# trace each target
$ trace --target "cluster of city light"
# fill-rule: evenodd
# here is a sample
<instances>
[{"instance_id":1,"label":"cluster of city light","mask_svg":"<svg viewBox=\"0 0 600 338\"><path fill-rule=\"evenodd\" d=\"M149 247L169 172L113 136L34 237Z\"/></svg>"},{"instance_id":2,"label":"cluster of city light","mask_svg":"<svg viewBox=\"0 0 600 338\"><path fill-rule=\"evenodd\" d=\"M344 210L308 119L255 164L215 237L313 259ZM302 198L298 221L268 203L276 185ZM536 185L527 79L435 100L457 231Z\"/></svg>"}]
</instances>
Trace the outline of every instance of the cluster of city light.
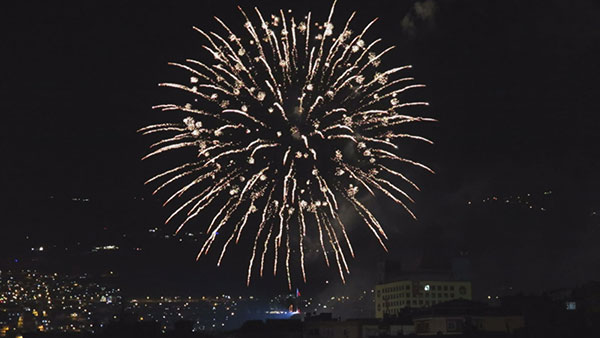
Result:
<instances>
[{"instance_id":1,"label":"cluster of city light","mask_svg":"<svg viewBox=\"0 0 600 338\"><path fill-rule=\"evenodd\" d=\"M277 295L265 302L254 296L234 296L224 294L219 296L188 297L166 296L153 297L149 296L137 298L130 300L126 308L127 312L135 314L139 321L155 321L161 323L164 333L179 320L193 320L193 331L209 331L236 328L244 319L255 319L251 317L240 317L240 313L253 313L259 317L289 313L283 305L285 299L288 295Z\"/></svg>"},{"instance_id":2,"label":"cluster of city light","mask_svg":"<svg viewBox=\"0 0 600 338\"><path fill-rule=\"evenodd\" d=\"M102 322L94 313L99 309L114 309L120 298L120 290L101 285L91 281L85 275L76 277L65 275L39 273L35 271L28 270L19 272L5 271L0 272L0 305L7 306L7 312L9 319L5 326L10 330L49 331L47 330L76 332L85 331L94 331L93 322Z\"/></svg>"},{"instance_id":3,"label":"cluster of city light","mask_svg":"<svg viewBox=\"0 0 600 338\"><path fill-rule=\"evenodd\" d=\"M339 311L352 312L351 310L361 312L365 309L369 309L374 301L374 290L364 290L351 296L345 295L340 295L323 298L320 299L311 297L301 299L300 303L300 307L306 311L315 313Z\"/></svg>"},{"instance_id":4,"label":"cluster of city light","mask_svg":"<svg viewBox=\"0 0 600 338\"><path fill-rule=\"evenodd\" d=\"M372 305L373 290L367 290L351 296L341 295L325 298L301 297L297 294L280 294L263 300L251 295L235 296L224 294L217 296L186 297L178 296L148 296L138 297L124 302L119 289L113 288L99 284L85 274L78 277L58 274L45 274L32 271L7 272L3 270L0 274L0 307L8 309L9 319L6 323L0 322L0 329L5 330L7 334L36 331L83 332L96 332L112 321L118 321L123 308L130 317L140 321L150 321L160 323L163 333L173 328L175 323L180 320L192 320L194 331L210 331L237 328L245 319L253 319L247 314L252 313L259 318L286 318L305 311L331 311L355 305L364 300L368 302L367 308Z\"/></svg>"},{"instance_id":5,"label":"cluster of city light","mask_svg":"<svg viewBox=\"0 0 600 338\"><path fill-rule=\"evenodd\" d=\"M518 205L531 210L547 211L547 206L540 206L540 204L543 204L544 199L546 199L552 195L552 190L548 190L541 193L537 193L533 194L531 193L519 194L504 196L488 196L481 199L481 203L500 203L512 205ZM473 205L476 201L467 201L467 205Z\"/></svg>"}]
</instances>

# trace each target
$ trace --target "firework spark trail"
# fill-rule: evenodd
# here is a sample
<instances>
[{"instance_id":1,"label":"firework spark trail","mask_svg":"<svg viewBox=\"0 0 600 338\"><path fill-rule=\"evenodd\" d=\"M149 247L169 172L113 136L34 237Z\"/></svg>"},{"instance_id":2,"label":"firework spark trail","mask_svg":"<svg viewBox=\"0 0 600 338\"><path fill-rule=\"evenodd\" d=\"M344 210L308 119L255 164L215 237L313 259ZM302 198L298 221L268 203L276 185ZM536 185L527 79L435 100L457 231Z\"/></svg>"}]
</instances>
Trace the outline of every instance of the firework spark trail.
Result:
<instances>
[{"instance_id":1,"label":"firework spark trail","mask_svg":"<svg viewBox=\"0 0 600 338\"><path fill-rule=\"evenodd\" d=\"M342 264L340 261L340 256L341 254L338 249L336 245L337 240L335 237L335 232L331 230L328 224L328 218L320 215L318 211L316 213L316 217L321 218L321 221L325 229L329 239L330 244L334 252L334 254L338 268L338 271L341 279L345 284L345 280L344 273L342 268Z\"/></svg>"},{"instance_id":2,"label":"firework spark trail","mask_svg":"<svg viewBox=\"0 0 600 338\"><path fill-rule=\"evenodd\" d=\"M170 222L169 221L189 205L194 202L198 199L202 198L204 194L209 192L213 187L208 187L203 191L190 199L182 205L175 211L171 214L169 218L165 222L165 224ZM180 196L192 186L200 183L204 177L201 176L182 188L176 192L168 199L164 202L163 206L176 197ZM225 176L227 177L222 178L220 182L225 182L230 176ZM177 229L176 235L183 226L183 222Z\"/></svg>"},{"instance_id":3,"label":"firework spark trail","mask_svg":"<svg viewBox=\"0 0 600 338\"><path fill-rule=\"evenodd\" d=\"M323 235L323 229L320 218L318 216L315 211L313 213L314 215L317 223L319 234L319 239L321 247L321 249L323 253L325 261L327 266L330 266L329 259L327 253L327 251L324 244Z\"/></svg>"},{"instance_id":4,"label":"firework spark trail","mask_svg":"<svg viewBox=\"0 0 600 338\"><path fill-rule=\"evenodd\" d=\"M300 261L301 269L303 280L306 284L306 275L304 261L304 238L306 234L306 226L305 221L304 214L302 209L300 209L297 214L299 219L298 223L299 229L299 237L300 257Z\"/></svg>"},{"instance_id":5,"label":"firework spark trail","mask_svg":"<svg viewBox=\"0 0 600 338\"><path fill-rule=\"evenodd\" d=\"M256 174L255 174L251 180L252 182L252 186L259 180L263 177L265 171L269 169L269 167L266 167ZM239 231L236 237L236 244L238 243L243 230L245 225L247 221L247 217L245 215L244 220L239 229ZM252 198L253 200L251 204L250 208L253 209L255 208L254 203L254 201L263 195L264 191L264 188L262 191L256 192Z\"/></svg>"},{"instance_id":6,"label":"firework spark trail","mask_svg":"<svg viewBox=\"0 0 600 338\"><path fill-rule=\"evenodd\" d=\"M237 222L230 236L226 242L223 246L217 264L219 267L229 244L236 236L237 235L241 234L242 233L237 230L246 223L249 216L252 212L255 207L253 203L255 199L253 199L248 209L244 215L244 217Z\"/></svg>"},{"instance_id":7,"label":"firework spark trail","mask_svg":"<svg viewBox=\"0 0 600 338\"><path fill-rule=\"evenodd\" d=\"M286 223L286 254L286 258L285 262L286 268L286 272L288 283L288 287L291 291L292 285L292 283L290 271L290 255L291 251L290 242L289 219L291 218L291 213L288 213L285 223Z\"/></svg>"},{"instance_id":8,"label":"firework spark trail","mask_svg":"<svg viewBox=\"0 0 600 338\"><path fill-rule=\"evenodd\" d=\"M269 231L265 240L264 241L264 245L263 250L261 256L260 269L259 274L261 278L263 275L265 258L266 254L268 251L268 247L269 241L271 237L273 228L273 224L270 225Z\"/></svg>"},{"instance_id":9,"label":"firework spark trail","mask_svg":"<svg viewBox=\"0 0 600 338\"><path fill-rule=\"evenodd\" d=\"M432 144L427 138L407 132L405 128L415 122L435 122L432 118L412 115L429 106L427 102L406 100L408 92L425 87L404 74L411 65L378 70L383 61L393 50L395 46L381 47L382 39L366 40L370 29L378 19L374 19L356 33L350 28L356 12L352 13L336 33L334 23L335 0L325 21L317 22L310 11L302 20L295 19L291 11L282 10L268 17L255 7L253 19L239 6L244 27L234 27L215 17L222 34L193 27L206 42L201 49L209 58L168 63L189 76L189 83L160 83L159 86L181 91L192 97L188 103L155 105L152 109L187 114L182 123L158 123L137 130L145 136L168 135L153 142L144 160L168 153L194 151L192 160L153 176L145 184L159 182L154 194L180 184L165 201L165 205L177 199L183 201L165 221L184 216L175 233L204 213L212 215L198 257L208 254L214 243L220 241L219 233L226 233L217 262L220 266L231 242L238 244L243 233L250 226L256 230L248 266L246 283L250 282L256 260L260 259L258 274L262 277L266 259L273 258L273 274L277 273L279 260L285 266L288 288L293 288L292 263L298 258L303 282L308 278L304 259L307 253L322 251L327 266L334 260L343 283L350 269L345 254L356 255L339 209L350 204L385 250L386 232L360 196L384 196L403 207L411 217L416 218L408 206L413 200L403 186L409 186L419 191L418 185L401 172L403 165L417 167L433 173L432 169L401 154L400 141L409 139ZM318 236L318 244L313 245L305 240L310 236Z\"/></svg>"},{"instance_id":10,"label":"firework spark trail","mask_svg":"<svg viewBox=\"0 0 600 338\"><path fill-rule=\"evenodd\" d=\"M254 244L251 257L249 263L247 277L247 286L250 283L251 275L254 259L256 255L256 249L258 242L266 221L267 220L266 216L270 209L270 204L273 191L273 188L272 188L267 199L265 207L262 214L262 219L259 225L256 237L255 236ZM261 259L261 268L260 273L262 277L262 269L263 265ZM265 246L268 242L268 238L265 242ZM269 230L269 238L271 232ZM265 249L266 251L266 246Z\"/></svg>"},{"instance_id":11,"label":"firework spark trail","mask_svg":"<svg viewBox=\"0 0 600 338\"><path fill-rule=\"evenodd\" d=\"M339 224L345 239L347 245L352 257L355 257L353 248L349 238L347 234L346 228L339 216L340 215L336 214L335 218L338 223Z\"/></svg>"}]
</instances>

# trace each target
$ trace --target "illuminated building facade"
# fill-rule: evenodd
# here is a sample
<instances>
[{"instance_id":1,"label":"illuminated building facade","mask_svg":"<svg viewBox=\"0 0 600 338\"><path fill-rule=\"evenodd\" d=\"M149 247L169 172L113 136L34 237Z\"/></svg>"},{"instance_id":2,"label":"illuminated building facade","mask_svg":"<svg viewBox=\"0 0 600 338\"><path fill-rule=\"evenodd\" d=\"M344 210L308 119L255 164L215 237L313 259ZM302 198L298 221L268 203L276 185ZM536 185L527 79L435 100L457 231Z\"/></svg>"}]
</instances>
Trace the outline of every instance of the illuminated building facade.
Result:
<instances>
[{"instance_id":1,"label":"illuminated building facade","mask_svg":"<svg viewBox=\"0 0 600 338\"><path fill-rule=\"evenodd\" d=\"M375 285L375 308L376 318L381 318L398 314L404 308L419 308L426 307L456 299L461 299L472 300L471 282L459 280L437 280L431 279L425 280L411 279L407 279Z\"/></svg>"}]
</instances>

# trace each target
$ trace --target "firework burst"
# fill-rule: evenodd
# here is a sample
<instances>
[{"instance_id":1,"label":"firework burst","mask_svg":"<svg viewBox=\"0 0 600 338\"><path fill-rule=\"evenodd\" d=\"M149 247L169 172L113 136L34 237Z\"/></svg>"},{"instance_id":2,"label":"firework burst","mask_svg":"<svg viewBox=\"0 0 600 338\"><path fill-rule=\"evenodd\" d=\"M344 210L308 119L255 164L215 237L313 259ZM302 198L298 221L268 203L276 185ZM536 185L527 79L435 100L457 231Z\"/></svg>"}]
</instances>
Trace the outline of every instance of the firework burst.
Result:
<instances>
[{"instance_id":1,"label":"firework burst","mask_svg":"<svg viewBox=\"0 0 600 338\"><path fill-rule=\"evenodd\" d=\"M362 219L385 250L386 233L369 208L360 201L359 194L384 195L403 207L411 216L415 217L406 204L414 201L398 184L419 190L417 186L397 169L399 161L431 171L428 167L399 154L399 141L408 138L432 143L428 139L402 131L407 124L434 119L409 115L410 111L429 104L401 100L408 90L425 86L401 75L410 65L379 71L381 60L393 47L381 50L378 46L382 39L365 42L368 30L377 20L372 21L363 29L356 32L350 29L355 12L340 29L335 29L331 20L335 6L335 1L325 23L314 22L311 13L298 21L282 10L267 20L256 7L254 20L243 9L239 9L245 21L238 35L221 20L215 17L225 33L206 32L194 27L206 40L204 48L212 58L209 62L190 59L172 65L189 73L189 84L163 83L159 85L189 92L191 103L157 105L155 109L184 112L183 123L167 123L152 125L139 130L144 134L163 133L168 136L151 146L151 151L145 158L181 148L193 148L198 154L188 162L153 177L147 183L161 181L155 193L170 185L179 187L164 203L179 199L181 203L167 220L182 219L177 232L212 204L219 205L219 209L208 222L205 232L207 236L197 258L208 253L220 233L225 234L217 264L221 264L228 246L239 241L243 234L251 236L253 243L248 266L247 284L256 268L261 277L265 268L265 256L273 257L273 274L283 264L291 288L290 260L299 262L302 278L306 282L305 255L308 237L317 241L326 264L336 265L342 282L349 271L346 255L354 252L339 210L342 204L350 206Z\"/></svg>"}]
</instances>

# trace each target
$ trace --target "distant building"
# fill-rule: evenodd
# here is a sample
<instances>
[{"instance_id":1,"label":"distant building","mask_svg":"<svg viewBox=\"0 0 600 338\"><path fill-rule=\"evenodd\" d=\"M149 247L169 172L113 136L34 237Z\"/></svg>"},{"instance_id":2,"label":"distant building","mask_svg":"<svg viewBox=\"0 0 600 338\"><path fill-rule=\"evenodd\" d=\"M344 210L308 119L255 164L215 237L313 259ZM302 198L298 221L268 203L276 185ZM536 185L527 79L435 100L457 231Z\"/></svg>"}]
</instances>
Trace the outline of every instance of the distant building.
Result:
<instances>
[{"instance_id":1,"label":"distant building","mask_svg":"<svg viewBox=\"0 0 600 338\"><path fill-rule=\"evenodd\" d=\"M380 319L392 316L396 316L406 308L426 308L441 303L457 299L472 300L471 275L470 261L467 252L459 252L454 256L441 252L438 247L432 246L425 250L417 269L412 271L406 271L399 260L388 260L378 263L378 278L379 282L375 287L375 317Z\"/></svg>"},{"instance_id":2,"label":"distant building","mask_svg":"<svg viewBox=\"0 0 600 338\"><path fill-rule=\"evenodd\" d=\"M472 334L477 337L480 334L490 335L503 334L513 334L517 331L525 327L525 320L523 315L518 311L502 307L493 307L484 303L466 300L454 300L427 308L424 308L414 311L412 317L415 327L415 333L418 335L467 335Z\"/></svg>"},{"instance_id":3,"label":"distant building","mask_svg":"<svg viewBox=\"0 0 600 338\"><path fill-rule=\"evenodd\" d=\"M231 332L224 335L224 337L233 338L257 338L270 337L293 338L302 338L302 327L303 323L299 320L284 319L278 320L270 319L265 321L255 320L245 322L240 329Z\"/></svg>"},{"instance_id":4,"label":"distant building","mask_svg":"<svg viewBox=\"0 0 600 338\"><path fill-rule=\"evenodd\" d=\"M486 333L504 333L511 334L525 326L524 320L523 316L482 315L438 315L433 315L414 318L415 328L416 335L460 335L471 332Z\"/></svg>"},{"instance_id":5,"label":"distant building","mask_svg":"<svg viewBox=\"0 0 600 338\"><path fill-rule=\"evenodd\" d=\"M321 314L317 316L306 316L303 328L303 338L320 338L324 337L333 338L362 338L377 337L398 336L412 334L415 332L413 322L408 318L396 318L385 320L380 320L372 318L340 320L332 318L331 314Z\"/></svg>"},{"instance_id":6,"label":"distant building","mask_svg":"<svg viewBox=\"0 0 600 338\"><path fill-rule=\"evenodd\" d=\"M457 299L461 299L472 300L471 282L437 278L431 278L418 279L414 278L376 285L375 290L375 312L376 318L382 318L397 315L404 308L420 308L433 306L433 305Z\"/></svg>"}]
</instances>

